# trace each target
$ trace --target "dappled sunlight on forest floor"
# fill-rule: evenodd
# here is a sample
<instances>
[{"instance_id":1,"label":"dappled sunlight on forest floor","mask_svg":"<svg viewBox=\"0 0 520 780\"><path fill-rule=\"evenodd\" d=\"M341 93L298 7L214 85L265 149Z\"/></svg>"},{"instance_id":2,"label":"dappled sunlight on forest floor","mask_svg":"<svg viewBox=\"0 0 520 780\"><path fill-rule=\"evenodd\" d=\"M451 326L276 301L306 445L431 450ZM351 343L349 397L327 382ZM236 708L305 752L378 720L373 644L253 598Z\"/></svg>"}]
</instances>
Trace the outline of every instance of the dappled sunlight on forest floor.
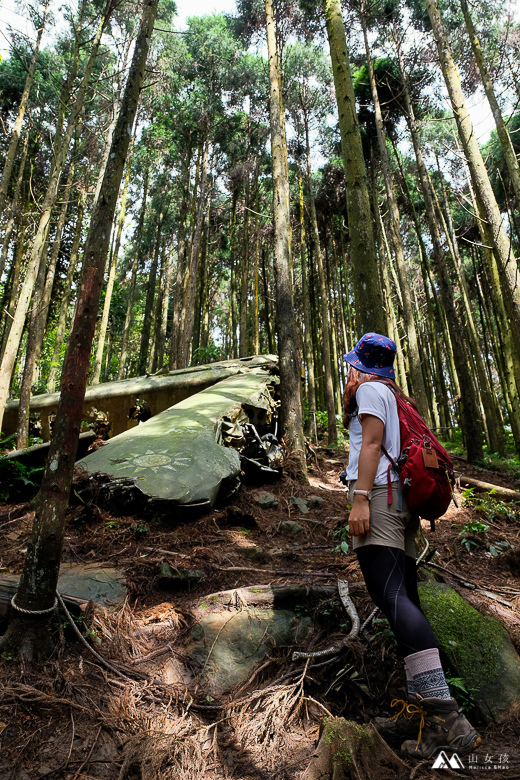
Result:
<instances>
[{"instance_id":1,"label":"dappled sunlight on forest floor","mask_svg":"<svg viewBox=\"0 0 520 780\"><path fill-rule=\"evenodd\" d=\"M309 587L334 585L337 579L348 579L351 596L363 624L373 611L352 551L340 550L347 513L346 493L338 479L346 453L320 448L311 452L309 486L286 477L266 485L245 484L233 501L205 515L187 520L178 513L168 521L137 517L113 517L93 503L71 505L62 561L72 564L96 562L123 570L127 580L127 602L111 610L87 608L78 624L98 652L110 662L107 668L74 635L61 612L55 656L44 664L21 670L16 662L5 658L0 661L3 685L0 701L0 780L163 779L295 780L308 765L318 739L320 721L329 713L362 723L389 709L391 698L403 696L404 682L393 639L385 622L377 614L358 638L340 657L321 664L290 659L295 646L274 646L245 682L220 696L211 695L197 682L199 671L187 662L186 649L197 607L207 594L271 584L299 583ZM423 524L434 558L420 570L447 582L482 612L498 619L507 629L516 648L520 652L520 512L507 504L461 497L459 509L452 506L433 533ZM495 726L478 725L484 741L477 752L481 765L503 760L501 776L520 778L520 724L517 719ZM23 505L0 506L0 559L3 570L20 573L32 518ZM351 630L338 598L322 600L316 620L319 630L298 649L322 649ZM471 469L457 459L456 470L490 483L518 489L518 475ZM408 759L409 778L438 777L431 760L418 764ZM261 506L256 500L268 491L278 506ZM185 573L181 580L164 576L166 561L170 571ZM471 715L471 698L455 693ZM490 769L467 772L475 777L490 777ZM190 668L190 680L183 677L182 668Z\"/></svg>"}]
</instances>

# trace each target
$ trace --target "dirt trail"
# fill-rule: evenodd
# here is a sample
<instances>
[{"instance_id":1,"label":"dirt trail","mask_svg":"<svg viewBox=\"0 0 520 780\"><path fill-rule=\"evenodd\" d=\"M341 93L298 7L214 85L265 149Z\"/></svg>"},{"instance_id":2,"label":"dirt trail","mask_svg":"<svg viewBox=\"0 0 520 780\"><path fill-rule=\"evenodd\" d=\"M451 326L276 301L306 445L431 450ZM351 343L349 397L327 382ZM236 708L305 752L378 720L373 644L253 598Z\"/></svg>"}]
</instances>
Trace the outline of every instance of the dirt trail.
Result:
<instances>
[{"instance_id":1,"label":"dirt trail","mask_svg":"<svg viewBox=\"0 0 520 780\"><path fill-rule=\"evenodd\" d=\"M337 578L348 579L362 623L373 610L352 552L339 552L340 531L347 521L346 495L338 480L346 453L321 449L312 462L308 487L286 478L268 485L244 485L233 501L201 517L187 519L178 514L169 521L138 517L112 517L94 504L71 507L63 556L64 563L102 562L125 570L129 595L125 608L109 613L97 609L97 617L85 616L97 651L134 674L119 674L102 666L66 627L61 629L55 657L45 664L25 671L9 659L0 659L3 688L0 698L0 780L79 780L112 778L240 780L295 780L308 763L317 741L320 720L328 713L362 723L388 708L391 699L401 691L403 680L392 636L378 617L369 625L366 635L340 658L314 668L290 661L293 648L275 648L247 686L216 701L201 691L189 693L177 678L169 687L155 682L182 657L195 603L208 593L253 585L291 582L334 584ZM470 505L452 506L433 534L424 526L430 546L435 549L436 576L459 587L461 578L497 595L496 600L476 591L466 592L478 601L478 608L503 622L520 652L520 568L516 554L520 544L520 513L493 514L484 500L480 509ZM464 772L483 779L496 771L509 779L520 778L520 725L518 721L485 728L478 760L487 762L485 769L475 770L468 758ZM33 517L14 506L0 506L0 561L2 567L19 573ZM337 599L320 616L321 631L315 639L314 650L349 631ZM162 563L195 573L177 590L165 589L159 575ZM516 476L470 469L460 460L456 468L483 480L518 490ZM420 765L410 762L410 778L438 777L430 761ZM470 534L462 544L461 528L474 520L490 525L485 535ZM261 491L270 491L278 501L277 508L261 508L255 500ZM314 495L324 503L310 503L306 513L293 501ZM295 534L284 532L286 520L296 521L301 530ZM160 632L160 624L170 623L168 632Z\"/></svg>"}]
</instances>

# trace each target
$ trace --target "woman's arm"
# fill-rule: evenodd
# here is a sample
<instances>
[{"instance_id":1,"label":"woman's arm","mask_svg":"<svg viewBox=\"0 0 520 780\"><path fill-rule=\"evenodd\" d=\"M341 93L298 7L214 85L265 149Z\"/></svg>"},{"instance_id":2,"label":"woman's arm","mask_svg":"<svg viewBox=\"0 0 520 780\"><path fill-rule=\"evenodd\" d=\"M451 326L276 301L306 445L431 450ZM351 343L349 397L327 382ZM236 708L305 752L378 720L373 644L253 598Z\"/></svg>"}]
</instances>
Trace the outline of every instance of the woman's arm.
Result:
<instances>
[{"instance_id":1,"label":"woman's arm","mask_svg":"<svg viewBox=\"0 0 520 780\"><path fill-rule=\"evenodd\" d=\"M359 457L358 474L356 489L369 491L372 489L378 466L381 453L381 446L384 429L384 422L374 415L364 414L360 420L362 428L362 443ZM365 535L369 530L369 500L364 496L357 494L354 498L349 518L349 529L352 536Z\"/></svg>"}]
</instances>

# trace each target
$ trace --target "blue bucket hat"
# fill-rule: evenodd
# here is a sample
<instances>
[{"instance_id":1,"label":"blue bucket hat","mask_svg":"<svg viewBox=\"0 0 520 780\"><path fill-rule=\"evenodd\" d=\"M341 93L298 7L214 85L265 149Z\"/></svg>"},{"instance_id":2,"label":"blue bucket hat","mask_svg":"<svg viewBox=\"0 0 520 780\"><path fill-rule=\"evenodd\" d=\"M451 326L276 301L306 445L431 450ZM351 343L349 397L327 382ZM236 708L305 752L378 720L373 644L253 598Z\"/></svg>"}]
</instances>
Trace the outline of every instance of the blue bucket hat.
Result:
<instances>
[{"instance_id":1,"label":"blue bucket hat","mask_svg":"<svg viewBox=\"0 0 520 780\"><path fill-rule=\"evenodd\" d=\"M360 339L353 350L342 357L357 370L365 373L374 374L395 380L395 373L393 364L397 348L394 341L380 334L374 333L366 333Z\"/></svg>"}]
</instances>

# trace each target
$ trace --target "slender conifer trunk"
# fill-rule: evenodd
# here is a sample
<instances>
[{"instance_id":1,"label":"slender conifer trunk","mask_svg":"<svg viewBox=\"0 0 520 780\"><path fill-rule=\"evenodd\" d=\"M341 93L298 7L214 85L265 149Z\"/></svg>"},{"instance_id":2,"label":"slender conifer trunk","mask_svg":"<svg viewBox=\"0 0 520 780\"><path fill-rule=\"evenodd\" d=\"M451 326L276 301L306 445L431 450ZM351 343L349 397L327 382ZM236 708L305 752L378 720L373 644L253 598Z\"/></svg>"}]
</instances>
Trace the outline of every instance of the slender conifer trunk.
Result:
<instances>
[{"instance_id":1,"label":"slender conifer trunk","mask_svg":"<svg viewBox=\"0 0 520 780\"><path fill-rule=\"evenodd\" d=\"M356 310L356 320L361 331L384 332L385 320L377 267L377 260L370 205L368 182L356 109L353 85L340 0L322 0L331 57L336 97L338 107L342 154L346 184L346 195L350 244L351 272Z\"/></svg>"},{"instance_id":2,"label":"slender conifer trunk","mask_svg":"<svg viewBox=\"0 0 520 780\"><path fill-rule=\"evenodd\" d=\"M278 346L280 365L282 423L292 455L302 478L307 479L301 396L301 363L298 334L291 282L291 229L289 207L289 188L284 106L281 85L281 73L277 48L272 0L265 0L267 45L269 63L271 148L273 172L273 197L276 289Z\"/></svg>"},{"instance_id":3,"label":"slender conifer trunk","mask_svg":"<svg viewBox=\"0 0 520 780\"><path fill-rule=\"evenodd\" d=\"M53 607L60 565L66 518L75 459L81 424L81 419L93 338L109 244L111 228L130 140L128 128L133 125L159 0L145 0L144 10L135 46L119 117L114 133L111 153L97 204L93 211L84 254L83 275L76 315L65 358L60 395L48 457L40 491L37 498L35 516L24 567L16 597L16 605L30 613L16 612L0 642L0 651L6 650L29 660L35 656L46 657L53 649L49 629L49 614L40 612Z\"/></svg>"}]
</instances>

